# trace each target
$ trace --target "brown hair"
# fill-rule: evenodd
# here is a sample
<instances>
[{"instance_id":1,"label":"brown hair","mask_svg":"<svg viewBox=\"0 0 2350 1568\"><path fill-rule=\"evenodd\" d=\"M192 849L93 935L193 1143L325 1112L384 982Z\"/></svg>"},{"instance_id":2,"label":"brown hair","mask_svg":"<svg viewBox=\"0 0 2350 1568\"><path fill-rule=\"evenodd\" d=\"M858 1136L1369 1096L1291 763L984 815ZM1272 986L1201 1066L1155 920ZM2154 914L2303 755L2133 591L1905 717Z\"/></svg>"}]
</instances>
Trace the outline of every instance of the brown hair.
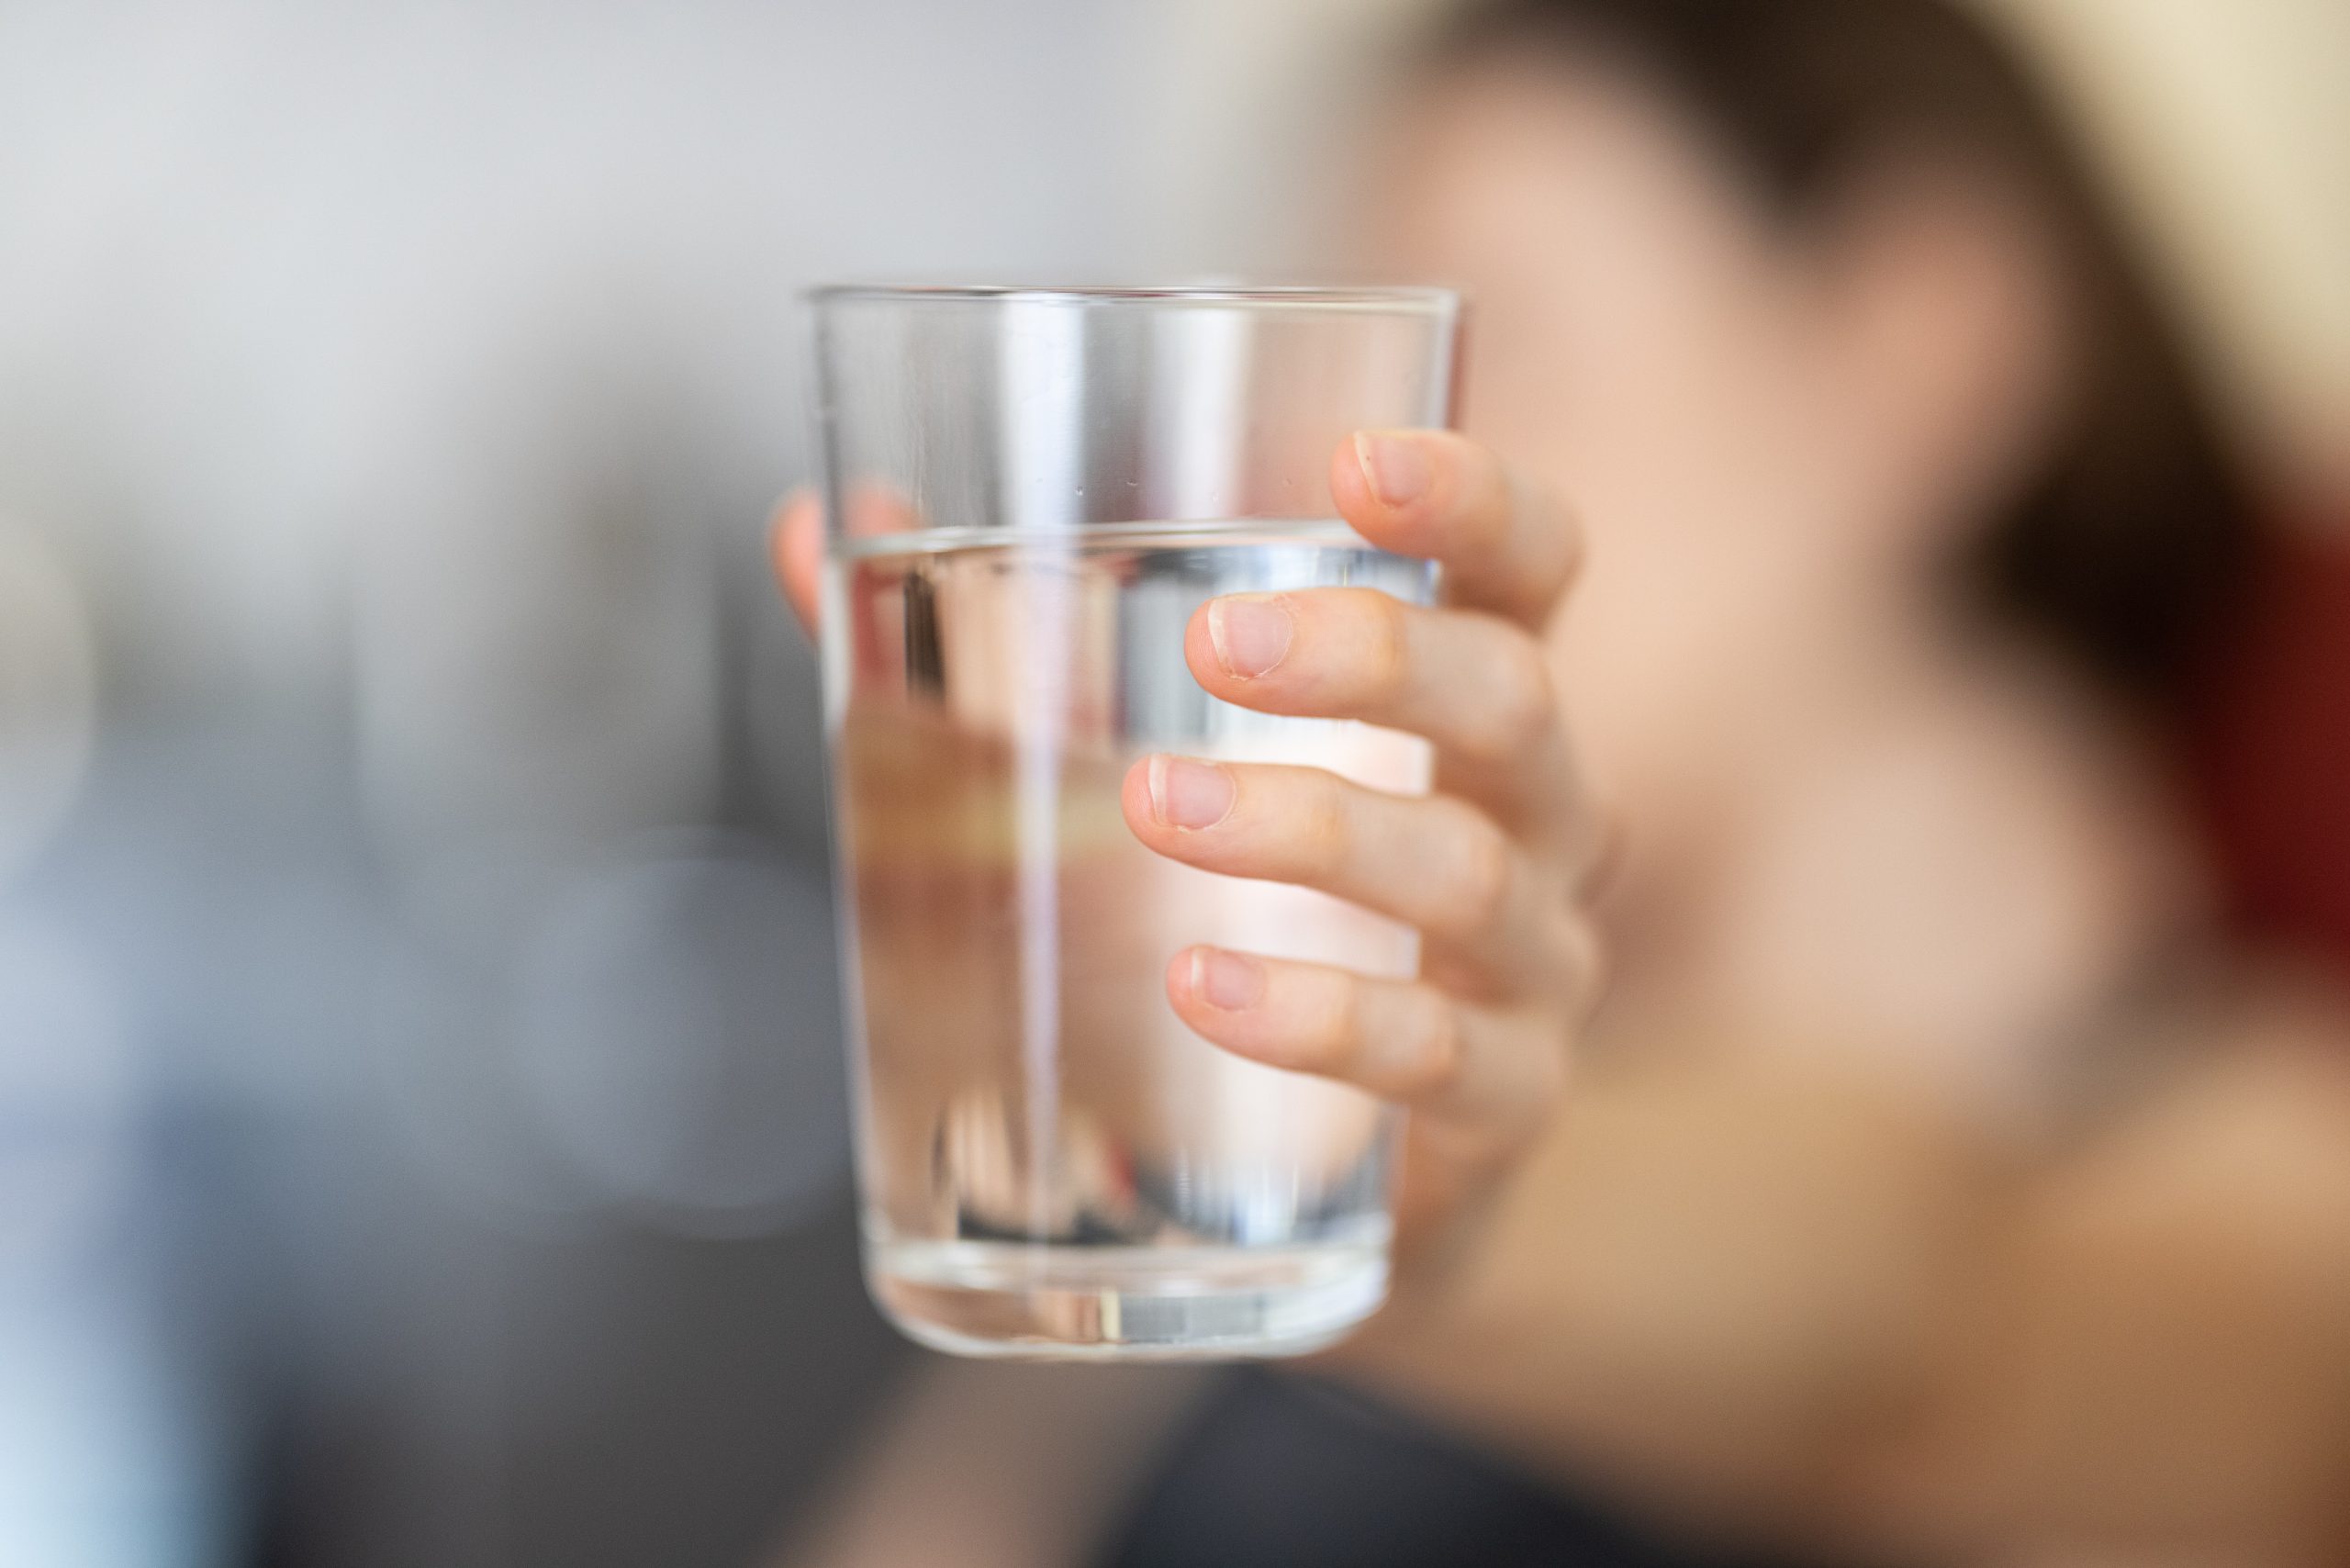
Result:
<instances>
[{"instance_id":1,"label":"brown hair","mask_svg":"<svg viewBox=\"0 0 2350 1568\"><path fill-rule=\"evenodd\" d=\"M1980 160L2036 200L2074 274L2084 371L2075 404L2042 465L1961 562L1963 581L1985 608L2054 644L2113 690L2174 717L2200 659L2232 607L2253 546L2255 510L2184 350L2058 118L2023 65L1982 23L1945 0L1483 0L1460 14L1438 41L1437 64L1475 63L1549 47L1623 63L1687 106L1789 223L1801 224L1870 160L1919 142Z\"/></svg>"}]
</instances>

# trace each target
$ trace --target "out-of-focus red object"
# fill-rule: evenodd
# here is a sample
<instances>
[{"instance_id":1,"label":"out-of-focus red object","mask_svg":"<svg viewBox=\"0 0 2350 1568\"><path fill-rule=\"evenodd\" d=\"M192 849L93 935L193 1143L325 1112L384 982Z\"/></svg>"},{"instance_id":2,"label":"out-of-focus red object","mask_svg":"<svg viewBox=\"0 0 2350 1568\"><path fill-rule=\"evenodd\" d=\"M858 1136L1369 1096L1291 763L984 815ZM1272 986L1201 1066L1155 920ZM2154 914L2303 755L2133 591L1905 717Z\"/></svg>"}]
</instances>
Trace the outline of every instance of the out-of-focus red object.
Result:
<instances>
[{"instance_id":1,"label":"out-of-focus red object","mask_svg":"<svg viewBox=\"0 0 2350 1568\"><path fill-rule=\"evenodd\" d=\"M2242 632L2217 669L2192 758L2215 857L2237 928L2246 936L2285 946L2350 975L2350 528L2295 530L2269 551L2254 582Z\"/></svg>"}]
</instances>

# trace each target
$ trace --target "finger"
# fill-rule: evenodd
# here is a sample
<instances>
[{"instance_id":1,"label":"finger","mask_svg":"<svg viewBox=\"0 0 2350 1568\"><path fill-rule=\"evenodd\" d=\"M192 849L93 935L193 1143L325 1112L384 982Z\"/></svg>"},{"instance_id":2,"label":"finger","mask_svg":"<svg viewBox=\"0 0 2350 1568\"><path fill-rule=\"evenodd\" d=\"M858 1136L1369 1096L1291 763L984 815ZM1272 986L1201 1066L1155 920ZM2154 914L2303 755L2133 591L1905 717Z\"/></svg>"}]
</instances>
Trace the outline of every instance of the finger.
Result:
<instances>
[{"instance_id":1,"label":"finger","mask_svg":"<svg viewBox=\"0 0 2350 1568\"><path fill-rule=\"evenodd\" d=\"M1211 600L1193 615L1186 630L1185 655L1192 675L1208 693L1233 704L1271 713L1359 720L1424 735L1442 752L1449 784L1521 828L1555 834L1575 826L1587 807L1549 668L1539 644L1524 630L1492 614L1415 608L1371 588L1327 588L1281 594L1230 595Z\"/></svg>"},{"instance_id":2,"label":"finger","mask_svg":"<svg viewBox=\"0 0 2350 1568\"><path fill-rule=\"evenodd\" d=\"M856 543L916 531L922 527L922 519L912 499L895 486L874 480L859 480L848 486L843 502L842 537L845 542Z\"/></svg>"},{"instance_id":3,"label":"finger","mask_svg":"<svg viewBox=\"0 0 2350 1568\"><path fill-rule=\"evenodd\" d=\"M1581 553L1581 532L1565 506L1548 487L1518 476L1490 450L1460 435L1441 431L1360 431L1334 454L1329 476L1334 498L1344 519L1372 543L1399 554L1435 559L1444 566L1447 596L1454 602L1494 610L1538 629L1546 622L1574 573Z\"/></svg>"},{"instance_id":4,"label":"finger","mask_svg":"<svg viewBox=\"0 0 2350 1568\"><path fill-rule=\"evenodd\" d=\"M1169 999L1183 1022L1214 1044L1257 1062L1346 1082L1425 1115L1504 1136L1540 1121L1564 1088L1567 1060L1566 1026L1549 1014L1502 1013L1465 1004L1426 984L1368 977L1333 967L1194 946L1176 956L1165 977Z\"/></svg>"},{"instance_id":5,"label":"finger","mask_svg":"<svg viewBox=\"0 0 2350 1568\"><path fill-rule=\"evenodd\" d=\"M784 597L805 631L813 635L820 619L820 581L823 544L822 502L812 492L800 489L779 502L769 524L769 545L772 563Z\"/></svg>"},{"instance_id":6,"label":"finger","mask_svg":"<svg viewBox=\"0 0 2350 1568\"><path fill-rule=\"evenodd\" d=\"M1311 887L1412 924L1469 967L1514 989L1540 988L1564 958L1567 904L1491 818L1450 796L1407 798L1364 788L1317 768L1255 764L1220 764L1158 755L1136 763L1125 778L1121 801L1129 826L1148 847L1175 859L1213 872Z\"/></svg>"}]
</instances>

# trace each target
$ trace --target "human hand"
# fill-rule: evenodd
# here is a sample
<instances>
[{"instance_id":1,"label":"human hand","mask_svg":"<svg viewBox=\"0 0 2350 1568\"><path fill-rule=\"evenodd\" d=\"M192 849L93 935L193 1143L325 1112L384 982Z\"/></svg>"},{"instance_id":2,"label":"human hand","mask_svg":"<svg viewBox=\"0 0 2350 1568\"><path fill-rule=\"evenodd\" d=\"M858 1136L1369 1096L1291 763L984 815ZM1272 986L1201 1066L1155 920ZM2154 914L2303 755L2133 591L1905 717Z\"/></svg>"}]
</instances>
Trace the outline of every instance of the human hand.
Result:
<instances>
[{"instance_id":1,"label":"human hand","mask_svg":"<svg viewBox=\"0 0 2350 1568\"><path fill-rule=\"evenodd\" d=\"M1599 949L1583 905L1607 839L1583 790L1539 637L1574 576L1579 535L1564 507L1482 447L1449 431L1400 431L1360 434L1334 454L1329 484L1341 516L1373 545L1442 564L1446 604L1422 609L1364 588L1225 596L1202 606L1185 629L1185 659L1210 695L1265 713L1360 720L1427 737L1438 758L1435 793L1409 799L1359 786L1323 769L1150 756L1135 763L1121 797L1129 827L1153 851L1211 872L1309 886L1412 924L1423 935L1422 978L1407 981L1201 946L1173 955L1165 983L1175 1012L1203 1038L1245 1058L1349 1083L1409 1110L1399 1215L1404 1256L1494 1185L1549 1125L1564 1092L1570 1047L1598 986ZM814 621L822 528L816 501L789 502L776 520L775 563L787 597L805 622Z\"/></svg>"}]
</instances>

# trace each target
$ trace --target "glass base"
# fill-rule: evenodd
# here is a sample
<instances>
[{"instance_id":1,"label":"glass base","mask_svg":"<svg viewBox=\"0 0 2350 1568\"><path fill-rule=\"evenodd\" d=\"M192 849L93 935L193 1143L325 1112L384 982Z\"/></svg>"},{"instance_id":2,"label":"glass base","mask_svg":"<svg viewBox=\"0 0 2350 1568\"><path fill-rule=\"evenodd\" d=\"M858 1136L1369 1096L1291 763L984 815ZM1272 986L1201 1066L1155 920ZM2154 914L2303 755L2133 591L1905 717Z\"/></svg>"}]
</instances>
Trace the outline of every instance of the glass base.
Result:
<instances>
[{"instance_id":1,"label":"glass base","mask_svg":"<svg viewBox=\"0 0 2350 1568\"><path fill-rule=\"evenodd\" d=\"M1283 1249L1074 1247L992 1241L919 1242L867 1241L868 1288L884 1313L909 1337L934 1349L966 1356L1068 1360L1203 1360L1292 1356L1326 1347L1368 1316L1385 1296L1388 1269L1384 1245L1355 1243Z\"/></svg>"}]
</instances>

